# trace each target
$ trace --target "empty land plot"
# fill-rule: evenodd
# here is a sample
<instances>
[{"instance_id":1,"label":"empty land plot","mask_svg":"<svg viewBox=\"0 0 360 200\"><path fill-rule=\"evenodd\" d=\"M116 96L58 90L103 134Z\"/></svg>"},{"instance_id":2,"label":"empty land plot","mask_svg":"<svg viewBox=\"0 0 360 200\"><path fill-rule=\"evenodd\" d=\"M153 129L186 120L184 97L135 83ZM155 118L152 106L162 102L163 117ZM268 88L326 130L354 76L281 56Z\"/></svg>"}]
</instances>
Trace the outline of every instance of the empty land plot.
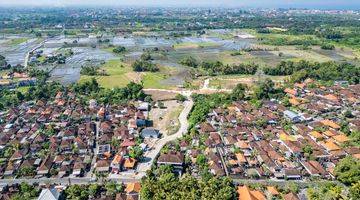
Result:
<instances>
[{"instance_id":1,"label":"empty land plot","mask_svg":"<svg viewBox=\"0 0 360 200\"><path fill-rule=\"evenodd\" d=\"M128 64L123 63L119 60L110 60L101 67L101 69L103 69L107 75L105 76L94 76L101 86L107 88L119 87L123 87L127 85L130 81L138 82L139 78L140 74L133 73L132 69L131 68ZM79 82L88 80L92 78L91 76L86 76L82 75Z\"/></svg>"},{"instance_id":2,"label":"empty land plot","mask_svg":"<svg viewBox=\"0 0 360 200\"><path fill-rule=\"evenodd\" d=\"M219 76L211 79L209 83L210 88L219 89L233 89L238 83L245 84L251 86L255 83L259 81L264 80L267 78L269 78L275 82L276 83L280 83L285 80L288 76L269 76L263 75L259 76L255 75L228 75L224 76Z\"/></svg>"},{"instance_id":3,"label":"empty land plot","mask_svg":"<svg viewBox=\"0 0 360 200\"><path fill-rule=\"evenodd\" d=\"M169 100L171 101L163 101L162 103L164 104L164 108L153 108L150 112L150 117L153 121L154 127L159 130L163 134L169 135L175 133L179 127L179 122L178 118L183 108L183 105L174 100Z\"/></svg>"},{"instance_id":4,"label":"empty land plot","mask_svg":"<svg viewBox=\"0 0 360 200\"><path fill-rule=\"evenodd\" d=\"M168 91L150 90L152 91L146 90L145 93L149 95L151 95L152 99L155 101L159 101L174 100L177 94L177 93L172 92Z\"/></svg>"}]
</instances>

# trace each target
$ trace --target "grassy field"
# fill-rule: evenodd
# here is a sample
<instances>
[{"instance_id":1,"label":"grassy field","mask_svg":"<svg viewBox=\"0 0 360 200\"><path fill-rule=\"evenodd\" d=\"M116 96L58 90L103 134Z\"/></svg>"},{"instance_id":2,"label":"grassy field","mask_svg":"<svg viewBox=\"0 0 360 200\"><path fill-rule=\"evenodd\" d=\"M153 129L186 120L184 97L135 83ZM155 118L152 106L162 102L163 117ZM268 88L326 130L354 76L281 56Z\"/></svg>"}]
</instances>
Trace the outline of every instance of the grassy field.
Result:
<instances>
[{"instance_id":1,"label":"grassy field","mask_svg":"<svg viewBox=\"0 0 360 200\"><path fill-rule=\"evenodd\" d=\"M198 42L200 43L192 42L185 42L176 44L173 45L174 49L192 49L199 48L214 47L218 46L218 44L210 42Z\"/></svg>"},{"instance_id":2,"label":"grassy field","mask_svg":"<svg viewBox=\"0 0 360 200\"><path fill-rule=\"evenodd\" d=\"M124 61L121 61L120 57L116 60L112 60L108 62L102 67L109 76L97 76L96 78L102 87L106 88L123 87L131 81L144 84L144 88L170 89L176 87L172 81L174 77L178 78L181 70L177 69L178 65L171 65L178 62L185 57L192 56L200 62L205 61L220 61L226 64L255 63L261 67L275 66L282 61L298 61L303 59L314 62L339 61L350 61L354 63L360 63L356 59L360 57L360 52L347 47L338 47L337 45L335 50L322 50L319 45L324 40L312 35L287 35L285 30L276 28L271 30L271 34L262 34L250 29L239 29L224 33L211 32L207 33L210 36L226 39L231 39L236 35L244 33L248 33L255 36L259 40L251 42L251 47L255 50L251 51L242 50L240 55L230 55L236 51L226 50L221 47L217 48L218 44L211 42L185 42L172 45L175 50L171 50L165 53L153 53L152 56L155 61L159 61L160 72L140 72L142 73L133 72L130 65L134 60L125 57ZM210 87L225 89L231 89L239 83L251 85L260 79L266 78L270 78L276 82L282 82L286 77L281 77L232 75L233 76L218 76L211 78ZM203 80L201 77L190 81L193 88L201 87ZM112 53L114 48L104 45L101 49ZM301 48L302 41L307 41L309 44L308 49ZM80 82L92 78L87 76L81 76ZM145 33L136 33L140 35Z\"/></svg>"},{"instance_id":3,"label":"grassy field","mask_svg":"<svg viewBox=\"0 0 360 200\"><path fill-rule=\"evenodd\" d=\"M144 84L144 88L152 88L163 89L167 89L171 87L167 85L161 83L161 81L165 80L168 76L160 72L151 73L149 72L145 72L142 78L143 84Z\"/></svg>"},{"instance_id":4,"label":"grassy field","mask_svg":"<svg viewBox=\"0 0 360 200\"><path fill-rule=\"evenodd\" d=\"M129 64L122 62L119 60L110 60L100 68L106 71L107 76L95 76L96 79L102 87L109 88L120 87L124 87L131 81L139 83L143 82L144 88L151 88L166 89L171 87L160 82L164 80L170 76L171 70L166 67L161 66L159 72L134 72ZM91 79L93 77L89 76L82 75L79 82L83 82Z\"/></svg>"},{"instance_id":5,"label":"grassy field","mask_svg":"<svg viewBox=\"0 0 360 200\"><path fill-rule=\"evenodd\" d=\"M102 66L102 69L104 69L108 76L97 76L95 77L101 86L106 87L104 88L122 87L126 86L130 81L135 81L137 80L131 78L137 78L135 77L130 77L128 73L132 71L131 67L127 64L123 63L119 60L111 60ZM91 76L86 76L82 75L79 82L88 80L92 78Z\"/></svg>"},{"instance_id":6,"label":"grassy field","mask_svg":"<svg viewBox=\"0 0 360 200\"><path fill-rule=\"evenodd\" d=\"M256 82L269 78L275 82L276 83L280 83L285 80L288 76L270 76L262 75L264 76L250 75L220 75L222 76L217 76L213 78L211 78L209 83L209 87L219 89L233 89L236 85L240 83L245 84L249 86L251 86Z\"/></svg>"},{"instance_id":7,"label":"grassy field","mask_svg":"<svg viewBox=\"0 0 360 200\"><path fill-rule=\"evenodd\" d=\"M17 45L25 42L29 39L27 38L13 38L15 39L12 39L6 43L9 45Z\"/></svg>"}]
</instances>

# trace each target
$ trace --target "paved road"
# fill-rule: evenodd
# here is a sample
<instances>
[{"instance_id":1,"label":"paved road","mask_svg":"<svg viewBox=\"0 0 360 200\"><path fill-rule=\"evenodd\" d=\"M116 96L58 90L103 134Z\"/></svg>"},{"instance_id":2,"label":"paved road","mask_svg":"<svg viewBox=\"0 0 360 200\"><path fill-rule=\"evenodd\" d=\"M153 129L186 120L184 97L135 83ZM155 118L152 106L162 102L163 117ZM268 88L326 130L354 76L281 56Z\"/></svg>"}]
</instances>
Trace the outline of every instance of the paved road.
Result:
<instances>
[{"instance_id":1,"label":"paved road","mask_svg":"<svg viewBox=\"0 0 360 200\"><path fill-rule=\"evenodd\" d=\"M232 178L234 183L237 184L249 184L258 183L266 185L273 185L284 186L288 184L294 183L300 187L302 187L301 188L314 186L327 183L334 183L339 185L343 185L341 183L337 181L323 180L316 181L306 180L295 180L275 179L259 179L261 180L253 179L242 179Z\"/></svg>"},{"instance_id":2,"label":"paved road","mask_svg":"<svg viewBox=\"0 0 360 200\"><path fill-rule=\"evenodd\" d=\"M193 93L213 93L224 92L228 92L226 93L233 91L229 89L221 89L205 87L204 86L197 90L178 89L174 90L160 89L142 89L145 91L158 91L171 92L184 95L185 96L189 96Z\"/></svg>"},{"instance_id":3,"label":"paved road","mask_svg":"<svg viewBox=\"0 0 360 200\"><path fill-rule=\"evenodd\" d=\"M96 124L95 143L95 148L93 148L93 156L91 162L91 168L90 170L86 175L87 178L92 178L94 174L95 173L93 173L96 162L96 160L99 148L98 139L99 141L99 130L101 122L100 121L96 121L95 124Z\"/></svg>"},{"instance_id":4,"label":"paved road","mask_svg":"<svg viewBox=\"0 0 360 200\"><path fill-rule=\"evenodd\" d=\"M26 54L24 61L24 68L27 68L28 67L28 63L30 58L30 53L35 51L36 50L40 48L44 45L47 40L42 41L40 44L39 44L33 48L28 52Z\"/></svg>"},{"instance_id":5,"label":"paved road","mask_svg":"<svg viewBox=\"0 0 360 200\"><path fill-rule=\"evenodd\" d=\"M137 175L122 175L114 176L102 179L95 180L87 177L77 178L52 178L30 179L0 179L0 185L7 184L9 185L19 183L25 182L31 184L37 183L42 184L53 184L68 185L73 184L82 185L92 183L102 183L102 181L110 180L113 181L126 183L139 182L142 177L145 176L145 173L140 173ZM330 183L334 183L339 185L343 185L336 181L327 181L325 180L321 181L299 180L287 180L269 179L263 180L245 179L241 179L233 178L233 182L236 184L251 184L258 183L266 185L273 185L284 186L288 184L293 183L297 184L301 188L310 187L321 184Z\"/></svg>"},{"instance_id":6,"label":"paved road","mask_svg":"<svg viewBox=\"0 0 360 200\"><path fill-rule=\"evenodd\" d=\"M180 113L179 117L180 127L178 131L174 134L167 136L166 134L165 137L155 142L154 146L155 146L153 149L145 153L144 156L147 161L143 163L139 163L137 170L140 173L145 174L146 171L151 169L151 166L155 158L159 153L163 146L167 143L181 137L182 135L186 133L189 126L187 118L193 106L193 102L191 98L189 98L189 100L184 102L184 108L182 112Z\"/></svg>"},{"instance_id":7,"label":"paved road","mask_svg":"<svg viewBox=\"0 0 360 200\"><path fill-rule=\"evenodd\" d=\"M94 182L98 183L102 183L102 179L95 181L96 180L91 178L85 177L82 177L78 178L51 178L31 179L0 179L0 185L7 184L9 185L14 184L19 184L23 182L25 182L29 184L33 184L37 183L42 184L53 184L66 185L75 184L79 185L88 184ZM127 178L110 178L106 180L113 180L113 181L126 183L137 182L141 179L137 178L131 178L125 177Z\"/></svg>"},{"instance_id":8,"label":"paved road","mask_svg":"<svg viewBox=\"0 0 360 200\"><path fill-rule=\"evenodd\" d=\"M167 92L181 94L185 96L190 97L192 93L192 91L184 89L171 90L163 89L142 89L145 91L152 91Z\"/></svg>"}]
</instances>

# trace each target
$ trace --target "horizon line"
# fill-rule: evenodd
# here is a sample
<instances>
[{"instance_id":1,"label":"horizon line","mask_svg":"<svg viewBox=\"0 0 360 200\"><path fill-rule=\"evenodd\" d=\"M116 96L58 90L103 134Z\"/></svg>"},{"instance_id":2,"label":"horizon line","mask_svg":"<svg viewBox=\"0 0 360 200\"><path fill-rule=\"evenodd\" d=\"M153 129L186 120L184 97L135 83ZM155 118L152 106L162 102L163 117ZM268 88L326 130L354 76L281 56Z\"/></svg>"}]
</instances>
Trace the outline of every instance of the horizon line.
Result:
<instances>
[{"instance_id":1,"label":"horizon line","mask_svg":"<svg viewBox=\"0 0 360 200\"><path fill-rule=\"evenodd\" d=\"M58 8L110 8L108 7L115 8L190 8L188 9L195 8L201 8L205 9L209 8L214 9L214 8L223 9L278 9L311 10L339 10L358 11L360 10L360 6L355 8L352 6L344 6L340 7L333 5L334 6L329 5L326 7L322 6L320 9L318 6L302 6L298 5L286 6L240 6L208 5L151 5L138 5L134 4L122 5L117 4L115 5L88 4L78 4L56 5L34 5L28 4L30 5L7 4L0 4L0 8Z\"/></svg>"}]
</instances>

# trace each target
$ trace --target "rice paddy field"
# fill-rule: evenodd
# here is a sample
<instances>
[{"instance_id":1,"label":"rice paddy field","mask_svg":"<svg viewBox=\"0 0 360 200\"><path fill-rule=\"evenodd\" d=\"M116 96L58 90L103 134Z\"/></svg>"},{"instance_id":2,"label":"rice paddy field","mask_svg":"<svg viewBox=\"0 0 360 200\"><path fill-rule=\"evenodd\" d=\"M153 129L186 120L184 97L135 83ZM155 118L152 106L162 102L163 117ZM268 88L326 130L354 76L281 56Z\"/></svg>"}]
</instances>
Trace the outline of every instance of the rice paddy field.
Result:
<instances>
[{"instance_id":1,"label":"rice paddy field","mask_svg":"<svg viewBox=\"0 0 360 200\"><path fill-rule=\"evenodd\" d=\"M220 61L225 64L253 63L259 65L260 69L266 66L275 66L281 62L289 60L296 61L303 59L316 62L343 61L359 64L360 51L344 46L338 46L333 50L324 50L320 48L318 39L310 35L304 35L296 36L283 34L284 30L273 29L271 34L260 34L248 29L240 29L232 30L220 29L218 30L208 30L202 35L193 34L182 37L170 37L164 33L158 32L146 32L117 35L104 35L102 39L107 39L108 43L99 44L98 39L87 36L62 36L46 39L41 49L46 55L70 49L75 53L66 58L66 64L38 66L39 68L51 70L52 80L59 81L64 84L69 84L89 80L90 76L80 75L81 67L88 63L102 63L100 67L108 75L104 76L94 76L102 86L107 88L118 87L123 87L131 81L140 82L147 88L158 88L162 89L175 88L190 83L192 87L196 88L200 87L206 77L196 77L191 75L191 68L179 64L180 59L191 56L200 62L207 61ZM11 60L10 64L14 65L23 63L27 52L42 41L35 38L12 36L6 36L0 40L0 54ZM231 89L238 83L251 83L259 79L259 74L255 77L239 75L235 75L230 78L225 76L211 77L210 87ZM137 73L132 70L131 64L141 57L145 51L151 52L152 62L161 69L157 72L145 72ZM309 45L306 49L296 45L287 45L298 40L306 40L315 45ZM122 46L126 48L125 52L118 54L112 53L115 46ZM276 81L284 77L269 77ZM72 44L65 49L63 44ZM38 58L45 60L44 55ZM78 41L75 46L74 40Z\"/></svg>"}]
</instances>

